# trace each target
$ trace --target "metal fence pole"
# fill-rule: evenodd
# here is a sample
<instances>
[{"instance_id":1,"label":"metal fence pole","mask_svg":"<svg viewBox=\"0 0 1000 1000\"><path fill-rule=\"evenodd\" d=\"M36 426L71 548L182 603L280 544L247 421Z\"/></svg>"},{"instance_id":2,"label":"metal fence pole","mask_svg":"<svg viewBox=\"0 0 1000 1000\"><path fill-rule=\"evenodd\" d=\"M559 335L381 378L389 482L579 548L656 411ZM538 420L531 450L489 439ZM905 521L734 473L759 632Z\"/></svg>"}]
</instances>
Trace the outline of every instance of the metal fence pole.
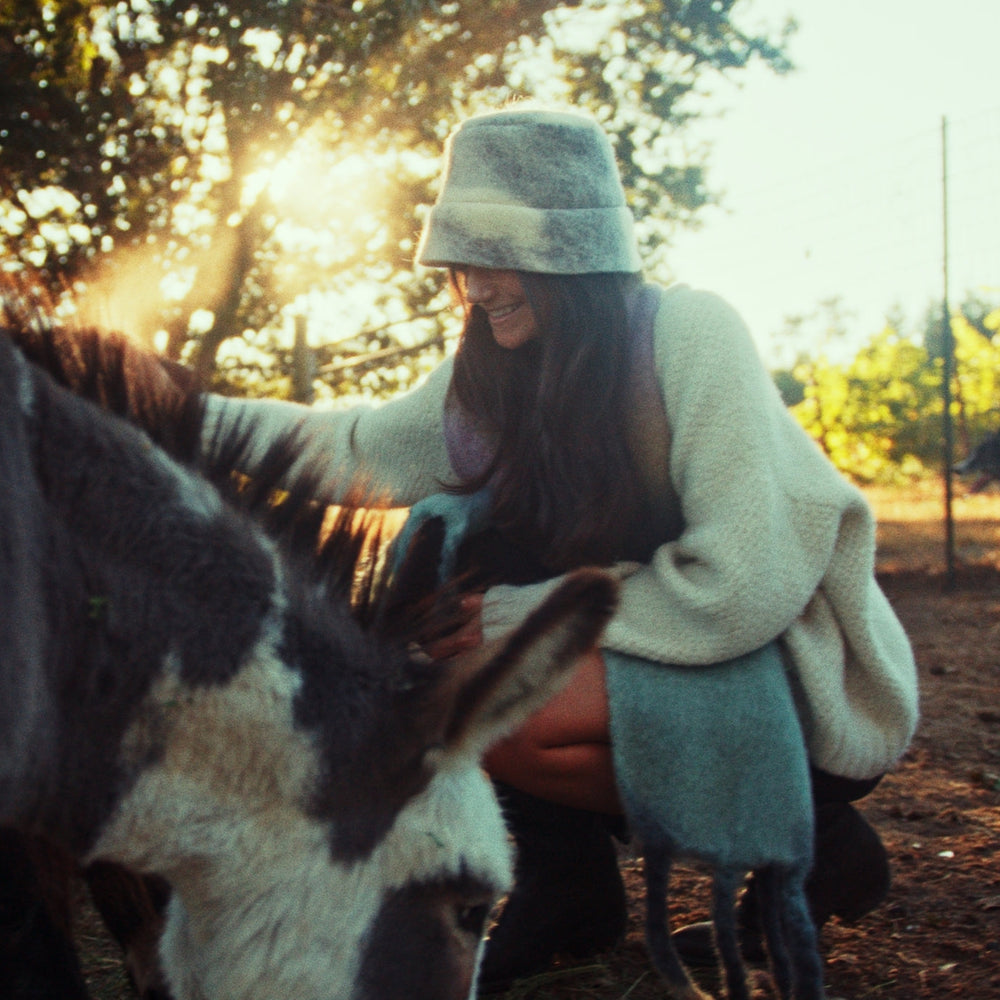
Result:
<instances>
[{"instance_id":1,"label":"metal fence pole","mask_svg":"<svg viewBox=\"0 0 1000 1000\"><path fill-rule=\"evenodd\" d=\"M948 185L947 134L947 118L942 116L941 129L942 178L942 222L943 244L942 263L943 273L942 326L942 343L943 365L942 377L944 456L946 585L949 590L953 589L955 582L955 538L953 510L953 488L954 436L952 414L952 382L955 370L954 343L949 304Z\"/></svg>"}]
</instances>

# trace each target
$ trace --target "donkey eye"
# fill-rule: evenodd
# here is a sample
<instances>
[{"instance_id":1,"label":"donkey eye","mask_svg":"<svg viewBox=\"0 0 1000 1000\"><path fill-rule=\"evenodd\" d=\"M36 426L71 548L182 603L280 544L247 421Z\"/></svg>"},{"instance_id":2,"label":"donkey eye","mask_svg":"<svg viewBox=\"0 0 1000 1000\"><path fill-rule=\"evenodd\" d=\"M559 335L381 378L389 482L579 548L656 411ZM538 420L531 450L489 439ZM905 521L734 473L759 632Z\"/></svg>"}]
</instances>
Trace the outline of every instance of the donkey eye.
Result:
<instances>
[{"instance_id":1,"label":"donkey eye","mask_svg":"<svg viewBox=\"0 0 1000 1000\"><path fill-rule=\"evenodd\" d=\"M482 932L490 909L489 905L485 903L456 908L456 924L458 928L471 935L479 936Z\"/></svg>"}]
</instances>

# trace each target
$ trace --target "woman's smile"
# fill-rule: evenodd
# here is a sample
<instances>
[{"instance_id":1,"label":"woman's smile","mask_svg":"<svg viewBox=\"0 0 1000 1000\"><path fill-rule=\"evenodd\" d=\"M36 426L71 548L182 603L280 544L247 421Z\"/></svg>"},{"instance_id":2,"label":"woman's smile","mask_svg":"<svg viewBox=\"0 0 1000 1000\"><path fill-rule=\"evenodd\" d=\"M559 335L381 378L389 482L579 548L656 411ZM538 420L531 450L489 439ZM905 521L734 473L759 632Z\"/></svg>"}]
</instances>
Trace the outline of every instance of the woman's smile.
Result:
<instances>
[{"instance_id":1,"label":"woman's smile","mask_svg":"<svg viewBox=\"0 0 1000 1000\"><path fill-rule=\"evenodd\" d=\"M503 320L520 308L521 304L515 304L496 309L486 312L491 323Z\"/></svg>"},{"instance_id":2,"label":"woman's smile","mask_svg":"<svg viewBox=\"0 0 1000 1000\"><path fill-rule=\"evenodd\" d=\"M467 266L461 269L461 286L467 305L480 307L486 314L495 340L502 348L517 349L537 337L538 331L536 317L525 295L519 276L516 271Z\"/></svg>"}]
</instances>

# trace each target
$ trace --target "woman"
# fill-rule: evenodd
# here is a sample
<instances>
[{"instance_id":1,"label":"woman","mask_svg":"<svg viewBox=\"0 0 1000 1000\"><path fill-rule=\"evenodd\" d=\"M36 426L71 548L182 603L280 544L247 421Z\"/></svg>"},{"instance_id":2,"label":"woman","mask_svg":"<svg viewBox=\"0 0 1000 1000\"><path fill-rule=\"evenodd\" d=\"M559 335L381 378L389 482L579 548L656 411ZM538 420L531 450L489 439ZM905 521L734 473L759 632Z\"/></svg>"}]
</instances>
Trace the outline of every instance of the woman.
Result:
<instances>
[{"instance_id":1,"label":"woman","mask_svg":"<svg viewBox=\"0 0 1000 1000\"><path fill-rule=\"evenodd\" d=\"M310 437L305 460L338 485L364 474L387 503L484 510L490 527L534 566L534 583L493 587L467 599L468 624L433 651L443 657L504 629L533 607L551 578L582 564L614 565L622 578L621 604L599 648L582 658L571 686L486 760L503 793L519 850L518 883L488 944L482 979L500 982L544 968L557 953L585 954L613 943L625 928L624 896L610 836L623 793L655 795L655 774L637 778L625 737L637 709L628 673L634 663L698 667L779 651L788 668L809 752L817 820L817 861L809 892L815 918L861 916L884 898L890 875L879 838L849 803L870 791L908 745L918 716L915 668L907 638L873 578L874 525L863 496L840 476L785 410L739 317L718 298L680 286L661 290L643 283L633 229L610 143L596 123L581 114L517 107L467 120L449 139L444 183L421 236L419 263L449 268L466 317L460 348L419 389L381 407L331 415L280 404L217 400L213 411L223 423L250 410L262 421L259 443L300 420ZM688 961L711 946L704 926L678 932ZM742 906L748 955L756 948L752 892Z\"/></svg>"}]
</instances>

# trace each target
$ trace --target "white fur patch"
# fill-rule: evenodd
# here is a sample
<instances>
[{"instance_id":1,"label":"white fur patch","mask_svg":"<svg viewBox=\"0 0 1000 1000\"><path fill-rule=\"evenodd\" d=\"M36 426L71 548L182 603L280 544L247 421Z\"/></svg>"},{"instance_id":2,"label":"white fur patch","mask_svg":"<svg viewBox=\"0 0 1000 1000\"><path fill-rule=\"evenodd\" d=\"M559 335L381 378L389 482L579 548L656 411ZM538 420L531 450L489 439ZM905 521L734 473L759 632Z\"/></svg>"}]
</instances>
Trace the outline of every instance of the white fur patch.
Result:
<instances>
[{"instance_id":1,"label":"white fur patch","mask_svg":"<svg viewBox=\"0 0 1000 1000\"><path fill-rule=\"evenodd\" d=\"M226 873L219 867L213 872L213 889L219 892L220 907L192 912L189 891L171 909L163 950L169 978L180 1000L239 998L243 1000L272 1000L276 997L348 998L354 995L365 939L389 893L411 882L440 879L469 872L501 892L510 883L511 860L503 823L489 784L477 767L443 776L404 810L386 840L365 861L345 866L332 862L325 828L300 818L278 836L273 828L244 855L230 854ZM204 874L199 873L199 893L207 886Z\"/></svg>"}]
</instances>

